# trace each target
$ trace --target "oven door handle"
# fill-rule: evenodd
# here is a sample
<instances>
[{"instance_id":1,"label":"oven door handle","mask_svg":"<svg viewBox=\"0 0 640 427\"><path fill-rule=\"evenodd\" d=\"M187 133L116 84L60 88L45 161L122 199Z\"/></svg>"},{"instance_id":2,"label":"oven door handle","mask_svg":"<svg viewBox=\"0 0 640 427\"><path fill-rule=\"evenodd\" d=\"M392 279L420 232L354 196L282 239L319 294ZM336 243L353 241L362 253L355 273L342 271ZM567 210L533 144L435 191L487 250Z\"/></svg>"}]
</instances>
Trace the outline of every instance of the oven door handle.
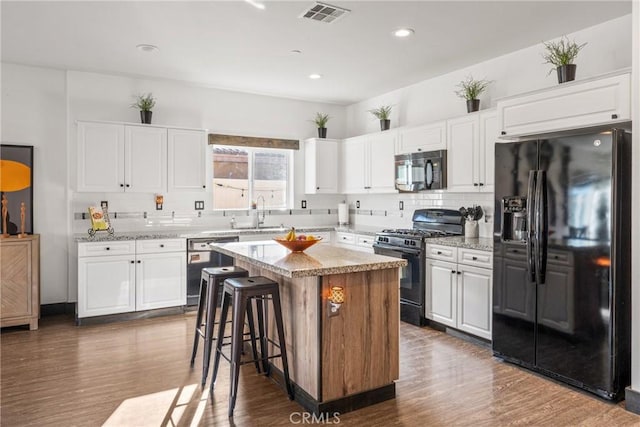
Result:
<instances>
[{"instance_id":1,"label":"oven door handle","mask_svg":"<svg viewBox=\"0 0 640 427\"><path fill-rule=\"evenodd\" d=\"M375 249L378 248L385 250L393 251L399 253L406 253L414 255L419 255L422 251L419 249L402 248L397 246L392 246L380 244L374 244L373 247L375 253Z\"/></svg>"}]
</instances>

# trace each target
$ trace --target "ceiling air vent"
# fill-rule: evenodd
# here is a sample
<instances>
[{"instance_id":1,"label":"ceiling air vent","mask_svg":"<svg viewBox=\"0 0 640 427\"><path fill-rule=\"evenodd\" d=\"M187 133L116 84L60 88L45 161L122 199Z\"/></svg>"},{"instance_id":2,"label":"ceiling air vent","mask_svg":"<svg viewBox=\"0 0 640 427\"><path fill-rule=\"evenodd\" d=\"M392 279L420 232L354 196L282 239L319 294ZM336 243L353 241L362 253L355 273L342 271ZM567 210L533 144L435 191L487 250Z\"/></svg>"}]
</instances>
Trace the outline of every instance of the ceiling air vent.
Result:
<instances>
[{"instance_id":1,"label":"ceiling air vent","mask_svg":"<svg viewBox=\"0 0 640 427\"><path fill-rule=\"evenodd\" d=\"M329 23L335 22L343 16L350 12L350 10L320 2L315 2L310 8L305 10L300 16L302 18L309 19L315 21Z\"/></svg>"}]
</instances>

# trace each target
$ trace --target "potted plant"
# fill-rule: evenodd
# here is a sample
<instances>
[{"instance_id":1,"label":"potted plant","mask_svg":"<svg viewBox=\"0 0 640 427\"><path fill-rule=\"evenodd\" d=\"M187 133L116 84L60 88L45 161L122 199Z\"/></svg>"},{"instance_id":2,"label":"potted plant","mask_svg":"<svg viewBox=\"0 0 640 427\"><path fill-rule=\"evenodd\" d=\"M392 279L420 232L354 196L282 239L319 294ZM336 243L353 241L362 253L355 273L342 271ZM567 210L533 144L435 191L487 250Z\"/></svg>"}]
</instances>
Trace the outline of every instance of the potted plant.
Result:
<instances>
[{"instance_id":1,"label":"potted plant","mask_svg":"<svg viewBox=\"0 0 640 427\"><path fill-rule=\"evenodd\" d=\"M390 127L390 121L389 117L393 106L388 105L386 106L382 106L376 109L369 110L370 113L380 120L381 131L388 130Z\"/></svg>"},{"instance_id":2,"label":"potted plant","mask_svg":"<svg viewBox=\"0 0 640 427\"><path fill-rule=\"evenodd\" d=\"M457 86L460 90L455 91L456 95L466 100L468 113L474 112L479 110L480 103L479 96L487 87L492 82L487 80L474 80L470 74L466 79L461 81Z\"/></svg>"},{"instance_id":3,"label":"potted plant","mask_svg":"<svg viewBox=\"0 0 640 427\"><path fill-rule=\"evenodd\" d=\"M155 105L155 100L151 92L147 94L141 94L137 96L136 102L131 105L132 108L138 108L140 111L141 123L146 124L151 124L152 114L152 109Z\"/></svg>"},{"instance_id":4,"label":"potted plant","mask_svg":"<svg viewBox=\"0 0 640 427\"><path fill-rule=\"evenodd\" d=\"M575 80L576 65L573 63L579 52L587 43L579 45L574 41L570 41L565 35L557 42L552 41L543 43L546 50L542 55L546 62L555 66L549 71L548 75L555 70L557 71L558 83L562 83Z\"/></svg>"},{"instance_id":5,"label":"potted plant","mask_svg":"<svg viewBox=\"0 0 640 427\"><path fill-rule=\"evenodd\" d=\"M318 129L318 137L321 138L326 138L327 130L326 125L330 117L328 114L324 114L319 112L317 112L315 117L313 121L316 125Z\"/></svg>"}]
</instances>

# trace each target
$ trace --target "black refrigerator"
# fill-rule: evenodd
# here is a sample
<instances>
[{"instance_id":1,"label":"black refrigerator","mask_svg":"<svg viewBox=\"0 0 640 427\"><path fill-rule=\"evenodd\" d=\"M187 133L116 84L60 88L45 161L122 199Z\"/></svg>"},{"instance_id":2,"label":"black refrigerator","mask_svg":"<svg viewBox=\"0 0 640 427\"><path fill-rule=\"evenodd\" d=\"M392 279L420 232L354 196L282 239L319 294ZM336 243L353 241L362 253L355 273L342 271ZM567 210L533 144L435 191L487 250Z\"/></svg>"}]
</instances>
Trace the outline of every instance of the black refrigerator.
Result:
<instances>
[{"instance_id":1,"label":"black refrigerator","mask_svg":"<svg viewBox=\"0 0 640 427\"><path fill-rule=\"evenodd\" d=\"M495 356L612 400L620 399L630 382L630 270L631 133L622 129L580 131L524 141L495 144L495 197L492 349Z\"/></svg>"}]
</instances>

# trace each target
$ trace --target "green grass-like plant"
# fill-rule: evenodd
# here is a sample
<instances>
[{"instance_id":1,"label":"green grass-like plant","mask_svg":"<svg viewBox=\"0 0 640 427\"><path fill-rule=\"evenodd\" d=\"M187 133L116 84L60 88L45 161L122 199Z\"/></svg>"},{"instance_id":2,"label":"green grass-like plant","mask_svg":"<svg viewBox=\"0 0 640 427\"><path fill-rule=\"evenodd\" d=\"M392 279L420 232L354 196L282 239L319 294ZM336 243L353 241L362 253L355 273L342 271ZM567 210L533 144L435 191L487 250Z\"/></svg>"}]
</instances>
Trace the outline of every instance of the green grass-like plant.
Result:
<instances>
[{"instance_id":1,"label":"green grass-like plant","mask_svg":"<svg viewBox=\"0 0 640 427\"><path fill-rule=\"evenodd\" d=\"M574 41L570 41L566 36L562 36L560 40L556 42L552 41L548 42L542 42L546 50L542 55L546 63L554 65L554 67L549 72L549 74L557 68L561 66L572 64L579 52L587 43L584 43L579 45Z\"/></svg>"},{"instance_id":2,"label":"green grass-like plant","mask_svg":"<svg viewBox=\"0 0 640 427\"><path fill-rule=\"evenodd\" d=\"M468 100L473 100L478 99L478 97L487 87L492 81L481 79L483 80L474 80L472 76L470 75L460 82L457 86L460 89L455 92L458 97Z\"/></svg>"},{"instance_id":3,"label":"green grass-like plant","mask_svg":"<svg viewBox=\"0 0 640 427\"><path fill-rule=\"evenodd\" d=\"M151 92L147 94L143 94L137 95L136 102L131 105L131 108L137 108L142 111L151 111L154 106L156 102Z\"/></svg>"},{"instance_id":4,"label":"green grass-like plant","mask_svg":"<svg viewBox=\"0 0 640 427\"><path fill-rule=\"evenodd\" d=\"M376 109L368 110L370 113L380 120L389 120L389 118L392 108L392 106L388 105L386 106L382 106Z\"/></svg>"},{"instance_id":5,"label":"green grass-like plant","mask_svg":"<svg viewBox=\"0 0 640 427\"><path fill-rule=\"evenodd\" d=\"M313 121L319 129L320 128L325 128L328 121L329 121L330 117L328 114L317 112L315 117Z\"/></svg>"}]
</instances>

